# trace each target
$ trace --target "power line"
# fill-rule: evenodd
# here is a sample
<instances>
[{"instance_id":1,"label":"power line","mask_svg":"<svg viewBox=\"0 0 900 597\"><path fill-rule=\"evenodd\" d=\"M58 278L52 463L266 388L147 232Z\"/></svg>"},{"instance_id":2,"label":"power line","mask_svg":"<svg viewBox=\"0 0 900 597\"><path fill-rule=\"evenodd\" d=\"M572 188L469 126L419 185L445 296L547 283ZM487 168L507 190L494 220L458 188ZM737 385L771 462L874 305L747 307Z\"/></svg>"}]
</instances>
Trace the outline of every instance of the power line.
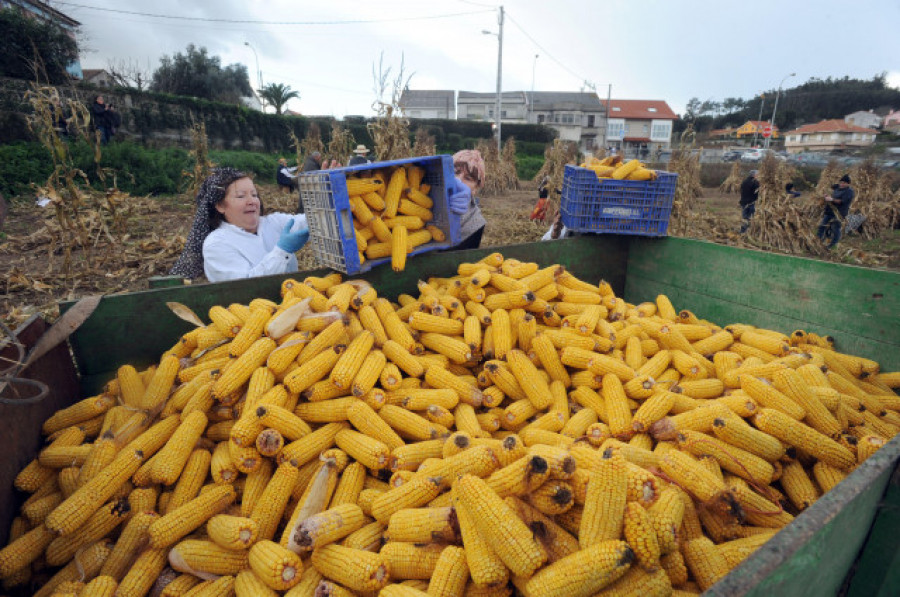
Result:
<instances>
[{"instance_id":1,"label":"power line","mask_svg":"<svg viewBox=\"0 0 900 597\"><path fill-rule=\"evenodd\" d=\"M545 55L567 72L578 79L583 82L587 80L587 78L580 75L572 70L564 63L556 58L539 43L507 12L506 15L509 19L526 38L527 38Z\"/></svg>"},{"instance_id":2,"label":"power line","mask_svg":"<svg viewBox=\"0 0 900 597\"><path fill-rule=\"evenodd\" d=\"M332 21L272 21L194 17L169 15L131 11L86 5L58 0L56 4L86 9L122 14L164 19L189 21L276 26L326 26L380 23L443 19L492 12L492 10L473 11L414 17L404 17L377 19L367 19Z\"/></svg>"}]
</instances>

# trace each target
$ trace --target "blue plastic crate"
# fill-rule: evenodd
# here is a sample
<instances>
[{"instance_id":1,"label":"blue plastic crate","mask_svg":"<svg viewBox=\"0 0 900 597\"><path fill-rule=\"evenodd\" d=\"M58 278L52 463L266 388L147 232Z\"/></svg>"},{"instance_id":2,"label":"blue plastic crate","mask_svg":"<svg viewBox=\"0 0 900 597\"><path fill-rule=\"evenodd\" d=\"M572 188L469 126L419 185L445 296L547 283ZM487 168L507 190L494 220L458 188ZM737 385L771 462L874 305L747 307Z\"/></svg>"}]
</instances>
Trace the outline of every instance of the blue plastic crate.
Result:
<instances>
[{"instance_id":1,"label":"blue plastic crate","mask_svg":"<svg viewBox=\"0 0 900 597\"><path fill-rule=\"evenodd\" d=\"M678 174L660 171L656 181L635 181L600 178L590 169L566 165L560 206L562 223L570 230L577 232L608 233L648 236L666 236Z\"/></svg>"},{"instance_id":2,"label":"blue plastic crate","mask_svg":"<svg viewBox=\"0 0 900 597\"><path fill-rule=\"evenodd\" d=\"M422 181L430 186L429 195L434 203L432 210L434 217L430 223L441 229L446 237L445 243L432 242L416 247L409 255L413 256L430 251L449 248L461 241L459 237L460 224L459 217L449 211L447 185L454 177L452 155L439 155L378 162L350 167L304 173L298 177L299 193L306 213L310 231L309 243L312 247L315 258L322 265L351 275L367 271L379 265L390 262L390 258L375 259L360 263L346 183L348 174L400 165L414 164L426 170Z\"/></svg>"}]
</instances>

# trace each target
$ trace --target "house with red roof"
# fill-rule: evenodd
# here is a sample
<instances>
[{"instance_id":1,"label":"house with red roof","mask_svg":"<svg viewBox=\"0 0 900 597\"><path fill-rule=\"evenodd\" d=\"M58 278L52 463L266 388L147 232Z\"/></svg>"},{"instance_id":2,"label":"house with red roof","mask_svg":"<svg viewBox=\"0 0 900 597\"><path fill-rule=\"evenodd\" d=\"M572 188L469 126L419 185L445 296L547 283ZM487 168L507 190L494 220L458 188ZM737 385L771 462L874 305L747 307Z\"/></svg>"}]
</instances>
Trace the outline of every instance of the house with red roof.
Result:
<instances>
[{"instance_id":1,"label":"house with red roof","mask_svg":"<svg viewBox=\"0 0 900 597\"><path fill-rule=\"evenodd\" d=\"M608 104L608 115L606 136L607 146L615 151L622 151L625 155L646 158L654 155L659 151L670 150L673 124L677 116L664 100L625 100L611 99Z\"/></svg>"},{"instance_id":2,"label":"house with red roof","mask_svg":"<svg viewBox=\"0 0 900 597\"><path fill-rule=\"evenodd\" d=\"M804 125L785 134L785 148L788 153L799 153L805 151L829 151L859 148L871 145L875 140L877 132L869 128L853 125L848 123L841 119L832 119L813 124Z\"/></svg>"}]
</instances>

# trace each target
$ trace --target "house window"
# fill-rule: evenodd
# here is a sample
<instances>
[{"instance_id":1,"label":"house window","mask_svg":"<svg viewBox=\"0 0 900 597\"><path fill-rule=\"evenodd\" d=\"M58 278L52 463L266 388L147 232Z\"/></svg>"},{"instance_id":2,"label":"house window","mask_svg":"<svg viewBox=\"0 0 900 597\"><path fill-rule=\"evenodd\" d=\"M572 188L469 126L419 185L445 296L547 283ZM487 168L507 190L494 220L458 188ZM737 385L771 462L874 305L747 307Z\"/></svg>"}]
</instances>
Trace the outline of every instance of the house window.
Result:
<instances>
[{"instance_id":1,"label":"house window","mask_svg":"<svg viewBox=\"0 0 900 597\"><path fill-rule=\"evenodd\" d=\"M593 115L588 115L587 120L587 127L592 129L595 125L595 116Z\"/></svg>"},{"instance_id":2,"label":"house window","mask_svg":"<svg viewBox=\"0 0 900 597\"><path fill-rule=\"evenodd\" d=\"M643 130L644 135L647 135L649 132L649 125L647 124L643 124L642 130Z\"/></svg>"},{"instance_id":3,"label":"house window","mask_svg":"<svg viewBox=\"0 0 900 597\"><path fill-rule=\"evenodd\" d=\"M539 114L537 118L537 122L540 124L543 124L545 120L545 115L543 114Z\"/></svg>"},{"instance_id":4,"label":"house window","mask_svg":"<svg viewBox=\"0 0 900 597\"><path fill-rule=\"evenodd\" d=\"M619 107L612 107L612 111L616 112L620 112L621 110L621 108Z\"/></svg>"},{"instance_id":5,"label":"house window","mask_svg":"<svg viewBox=\"0 0 900 597\"><path fill-rule=\"evenodd\" d=\"M818 141L822 141L823 140L823 136L822 134L818 134L816 137L817 142Z\"/></svg>"},{"instance_id":6,"label":"house window","mask_svg":"<svg viewBox=\"0 0 900 597\"><path fill-rule=\"evenodd\" d=\"M506 118L507 116L507 112L506 110L502 110L501 113L501 118Z\"/></svg>"},{"instance_id":7,"label":"house window","mask_svg":"<svg viewBox=\"0 0 900 597\"><path fill-rule=\"evenodd\" d=\"M625 121L622 119L609 119L607 129L607 139L621 139L624 137L625 129Z\"/></svg>"},{"instance_id":8,"label":"house window","mask_svg":"<svg viewBox=\"0 0 900 597\"><path fill-rule=\"evenodd\" d=\"M840 138L840 134L838 133L832 133L831 138L833 140L839 140Z\"/></svg>"},{"instance_id":9,"label":"house window","mask_svg":"<svg viewBox=\"0 0 900 597\"><path fill-rule=\"evenodd\" d=\"M648 110L649 112L653 113L657 112L657 108L653 107L649 107Z\"/></svg>"},{"instance_id":10,"label":"house window","mask_svg":"<svg viewBox=\"0 0 900 597\"><path fill-rule=\"evenodd\" d=\"M560 122L563 124L574 124L574 114L568 113L564 113L560 115Z\"/></svg>"},{"instance_id":11,"label":"house window","mask_svg":"<svg viewBox=\"0 0 900 597\"><path fill-rule=\"evenodd\" d=\"M492 108L491 107L488 111L488 116L491 118L495 117L494 116L494 109Z\"/></svg>"},{"instance_id":12,"label":"house window","mask_svg":"<svg viewBox=\"0 0 900 597\"><path fill-rule=\"evenodd\" d=\"M669 141L671 134L671 123L667 121L653 121L651 124L651 135L650 133L651 140L658 141Z\"/></svg>"}]
</instances>

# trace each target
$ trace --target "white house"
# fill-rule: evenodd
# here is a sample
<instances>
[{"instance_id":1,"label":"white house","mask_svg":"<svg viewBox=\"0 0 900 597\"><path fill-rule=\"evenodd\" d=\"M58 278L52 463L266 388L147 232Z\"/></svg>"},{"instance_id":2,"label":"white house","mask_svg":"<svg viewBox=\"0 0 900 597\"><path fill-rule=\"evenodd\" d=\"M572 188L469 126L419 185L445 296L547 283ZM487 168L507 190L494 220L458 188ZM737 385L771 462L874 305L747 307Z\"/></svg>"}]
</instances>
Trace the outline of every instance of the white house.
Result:
<instances>
[{"instance_id":1,"label":"white house","mask_svg":"<svg viewBox=\"0 0 900 597\"><path fill-rule=\"evenodd\" d=\"M455 92L451 90L414 90L406 89L401 93L400 104L404 110L405 116L412 119L456 119L456 105Z\"/></svg>"},{"instance_id":2,"label":"white house","mask_svg":"<svg viewBox=\"0 0 900 597\"><path fill-rule=\"evenodd\" d=\"M831 119L800 127L785 134L785 148L788 153L799 153L803 151L826 151L865 147L874 143L877 132L869 128L852 125L838 119Z\"/></svg>"},{"instance_id":3,"label":"white house","mask_svg":"<svg viewBox=\"0 0 900 597\"><path fill-rule=\"evenodd\" d=\"M495 120L496 101L497 97L496 93L484 93L464 91L459 91L457 101L458 120L479 120L491 122ZM518 123L525 123L527 114L527 102L524 93L520 91L502 92L501 99L501 122Z\"/></svg>"},{"instance_id":4,"label":"white house","mask_svg":"<svg viewBox=\"0 0 900 597\"><path fill-rule=\"evenodd\" d=\"M607 145L618 151L622 151L627 155L634 155L644 158L653 156L656 152L670 149L673 124L677 116L664 100L623 100L611 99L609 109Z\"/></svg>"},{"instance_id":5,"label":"white house","mask_svg":"<svg viewBox=\"0 0 900 597\"><path fill-rule=\"evenodd\" d=\"M882 123L882 117L877 114L876 115L872 109L867 111L859 111L849 114L844 117L844 122L856 126L860 127L876 129L880 127Z\"/></svg>"}]
</instances>

